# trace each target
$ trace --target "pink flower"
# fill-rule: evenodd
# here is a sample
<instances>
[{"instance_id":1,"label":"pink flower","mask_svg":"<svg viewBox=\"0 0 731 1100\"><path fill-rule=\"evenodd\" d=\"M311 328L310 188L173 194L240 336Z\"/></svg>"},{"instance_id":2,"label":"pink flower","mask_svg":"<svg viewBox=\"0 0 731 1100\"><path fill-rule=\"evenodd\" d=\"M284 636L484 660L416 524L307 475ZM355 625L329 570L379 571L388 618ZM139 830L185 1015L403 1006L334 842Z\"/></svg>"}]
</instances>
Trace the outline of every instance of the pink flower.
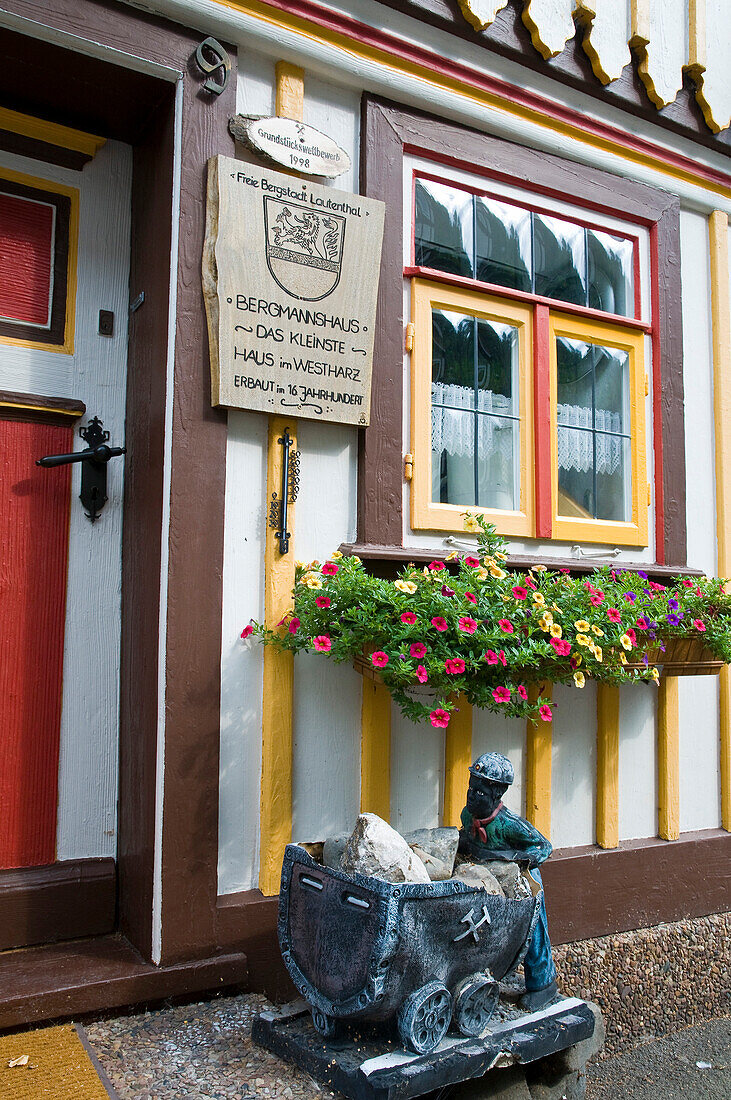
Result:
<instances>
[{"instance_id":1,"label":"pink flower","mask_svg":"<svg viewBox=\"0 0 731 1100\"><path fill-rule=\"evenodd\" d=\"M423 684L427 682L428 678L427 669L421 664L417 666L416 672L416 676L419 682Z\"/></svg>"},{"instance_id":2,"label":"pink flower","mask_svg":"<svg viewBox=\"0 0 731 1100\"><path fill-rule=\"evenodd\" d=\"M448 624L446 620L442 617L437 616L431 619L431 623L438 632L445 632L448 628Z\"/></svg>"},{"instance_id":3,"label":"pink flower","mask_svg":"<svg viewBox=\"0 0 731 1100\"><path fill-rule=\"evenodd\" d=\"M511 634L515 631L512 623L508 620L504 619L500 619L498 624L501 630L506 633Z\"/></svg>"},{"instance_id":4,"label":"pink flower","mask_svg":"<svg viewBox=\"0 0 731 1100\"><path fill-rule=\"evenodd\" d=\"M693 583L693 581L689 578L683 578L682 580L682 584L686 587L692 587Z\"/></svg>"},{"instance_id":5,"label":"pink flower","mask_svg":"<svg viewBox=\"0 0 731 1100\"><path fill-rule=\"evenodd\" d=\"M375 651L371 657L372 665L377 668L383 668L389 661L388 655L382 651Z\"/></svg>"},{"instance_id":6,"label":"pink flower","mask_svg":"<svg viewBox=\"0 0 731 1100\"><path fill-rule=\"evenodd\" d=\"M652 581L648 581L649 586L651 590L657 592L666 590L666 586Z\"/></svg>"},{"instance_id":7,"label":"pink flower","mask_svg":"<svg viewBox=\"0 0 731 1100\"><path fill-rule=\"evenodd\" d=\"M445 669L448 674L453 675L464 673L465 668L465 661L461 658L445 659Z\"/></svg>"},{"instance_id":8,"label":"pink flower","mask_svg":"<svg viewBox=\"0 0 731 1100\"><path fill-rule=\"evenodd\" d=\"M431 712L430 717L431 724L436 727L442 728L446 728L449 722L450 717L447 711L440 708L438 708Z\"/></svg>"},{"instance_id":9,"label":"pink flower","mask_svg":"<svg viewBox=\"0 0 731 1100\"><path fill-rule=\"evenodd\" d=\"M507 663L504 651L502 648L498 653L498 658L504 667L506 667Z\"/></svg>"},{"instance_id":10,"label":"pink flower","mask_svg":"<svg viewBox=\"0 0 731 1100\"><path fill-rule=\"evenodd\" d=\"M629 638L633 645L637 645L636 635L634 629L629 628L626 630L626 634Z\"/></svg>"},{"instance_id":11,"label":"pink flower","mask_svg":"<svg viewBox=\"0 0 731 1100\"><path fill-rule=\"evenodd\" d=\"M318 596L315 600L316 606L320 608L327 608L330 606L331 602L330 598L326 596Z\"/></svg>"},{"instance_id":12,"label":"pink flower","mask_svg":"<svg viewBox=\"0 0 731 1100\"><path fill-rule=\"evenodd\" d=\"M465 616L459 618L458 623L459 629L467 633L472 634L476 631L478 624L473 618Z\"/></svg>"},{"instance_id":13,"label":"pink flower","mask_svg":"<svg viewBox=\"0 0 731 1100\"><path fill-rule=\"evenodd\" d=\"M488 649L484 655L484 659L486 660L488 664L493 665L499 663L499 658L497 653L494 650Z\"/></svg>"},{"instance_id":14,"label":"pink flower","mask_svg":"<svg viewBox=\"0 0 731 1100\"><path fill-rule=\"evenodd\" d=\"M332 646L331 639L325 635L320 635L313 638L313 646L316 651L323 652L329 652Z\"/></svg>"},{"instance_id":15,"label":"pink flower","mask_svg":"<svg viewBox=\"0 0 731 1100\"><path fill-rule=\"evenodd\" d=\"M339 566L332 562L328 562L323 566L321 571L323 575L330 576L334 576L339 570Z\"/></svg>"},{"instance_id":16,"label":"pink flower","mask_svg":"<svg viewBox=\"0 0 731 1100\"><path fill-rule=\"evenodd\" d=\"M594 606L600 606L604 599L604 594L596 594L590 596L590 603Z\"/></svg>"},{"instance_id":17,"label":"pink flower","mask_svg":"<svg viewBox=\"0 0 731 1100\"><path fill-rule=\"evenodd\" d=\"M548 722L552 721L552 713L551 708L548 704L544 704L544 705L540 707L539 713L542 720Z\"/></svg>"},{"instance_id":18,"label":"pink flower","mask_svg":"<svg viewBox=\"0 0 731 1100\"><path fill-rule=\"evenodd\" d=\"M705 632L706 628L704 624L701 620L697 619L693 621L693 625L696 630L700 632Z\"/></svg>"},{"instance_id":19,"label":"pink flower","mask_svg":"<svg viewBox=\"0 0 731 1100\"><path fill-rule=\"evenodd\" d=\"M477 599L475 595L471 592L465 592L465 599L466 599L473 604L477 604Z\"/></svg>"},{"instance_id":20,"label":"pink flower","mask_svg":"<svg viewBox=\"0 0 731 1100\"><path fill-rule=\"evenodd\" d=\"M434 561L430 562L428 568L432 571L437 572L435 571L445 570L445 565L443 561Z\"/></svg>"},{"instance_id":21,"label":"pink flower","mask_svg":"<svg viewBox=\"0 0 731 1100\"><path fill-rule=\"evenodd\" d=\"M421 642L417 642L410 645L410 655L415 658L420 658L426 655L427 649L426 645Z\"/></svg>"},{"instance_id":22,"label":"pink flower","mask_svg":"<svg viewBox=\"0 0 731 1100\"><path fill-rule=\"evenodd\" d=\"M567 640L556 638L550 638L550 644L554 649L557 655L562 656L567 656L571 651L571 643Z\"/></svg>"},{"instance_id":23,"label":"pink flower","mask_svg":"<svg viewBox=\"0 0 731 1100\"><path fill-rule=\"evenodd\" d=\"M290 622L288 629L291 634L296 633L300 625L300 618L294 617Z\"/></svg>"},{"instance_id":24,"label":"pink flower","mask_svg":"<svg viewBox=\"0 0 731 1100\"><path fill-rule=\"evenodd\" d=\"M415 613L407 611L401 614L400 618L402 622L409 625L413 625L417 620Z\"/></svg>"},{"instance_id":25,"label":"pink flower","mask_svg":"<svg viewBox=\"0 0 731 1100\"><path fill-rule=\"evenodd\" d=\"M525 701L529 697L526 689L523 685L519 685L516 690L521 699Z\"/></svg>"},{"instance_id":26,"label":"pink flower","mask_svg":"<svg viewBox=\"0 0 731 1100\"><path fill-rule=\"evenodd\" d=\"M644 617L642 616L637 619L637 627L642 630L647 630L649 627L649 621Z\"/></svg>"},{"instance_id":27,"label":"pink flower","mask_svg":"<svg viewBox=\"0 0 731 1100\"><path fill-rule=\"evenodd\" d=\"M463 560L467 566L475 568L479 567L480 563L479 559L473 556L468 556Z\"/></svg>"},{"instance_id":28,"label":"pink flower","mask_svg":"<svg viewBox=\"0 0 731 1100\"><path fill-rule=\"evenodd\" d=\"M496 702L503 703L509 702L511 697L511 692L507 687L501 686L493 690L492 695Z\"/></svg>"},{"instance_id":29,"label":"pink flower","mask_svg":"<svg viewBox=\"0 0 731 1100\"><path fill-rule=\"evenodd\" d=\"M530 578L526 578L525 583L526 586L529 587L534 590L538 590L536 585Z\"/></svg>"},{"instance_id":30,"label":"pink flower","mask_svg":"<svg viewBox=\"0 0 731 1100\"><path fill-rule=\"evenodd\" d=\"M513 595L515 599L520 600L524 600L527 598L528 592L527 588L520 586L514 586L511 590Z\"/></svg>"},{"instance_id":31,"label":"pink flower","mask_svg":"<svg viewBox=\"0 0 731 1100\"><path fill-rule=\"evenodd\" d=\"M610 621L616 623L621 622L621 614L618 609L614 608L607 608L607 616Z\"/></svg>"},{"instance_id":32,"label":"pink flower","mask_svg":"<svg viewBox=\"0 0 731 1100\"><path fill-rule=\"evenodd\" d=\"M253 634L253 626L247 625L242 631L240 635L241 639L245 639Z\"/></svg>"}]
</instances>

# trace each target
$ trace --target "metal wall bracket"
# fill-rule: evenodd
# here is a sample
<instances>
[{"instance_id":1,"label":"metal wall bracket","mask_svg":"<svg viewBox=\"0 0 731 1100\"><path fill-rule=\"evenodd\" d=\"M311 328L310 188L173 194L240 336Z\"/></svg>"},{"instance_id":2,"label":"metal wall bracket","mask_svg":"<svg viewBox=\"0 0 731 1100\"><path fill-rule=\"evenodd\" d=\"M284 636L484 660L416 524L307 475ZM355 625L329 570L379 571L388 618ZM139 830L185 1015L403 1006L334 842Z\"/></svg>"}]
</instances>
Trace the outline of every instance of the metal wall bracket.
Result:
<instances>
[{"instance_id":1,"label":"metal wall bracket","mask_svg":"<svg viewBox=\"0 0 731 1100\"><path fill-rule=\"evenodd\" d=\"M291 449L294 443L287 426L277 441L283 448L281 494L273 493L269 505L268 526L275 531L275 537L279 542L279 552L283 555L288 553L291 534L287 529L288 523L288 505L295 503L299 492L300 472L300 452Z\"/></svg>"}]
</instances>

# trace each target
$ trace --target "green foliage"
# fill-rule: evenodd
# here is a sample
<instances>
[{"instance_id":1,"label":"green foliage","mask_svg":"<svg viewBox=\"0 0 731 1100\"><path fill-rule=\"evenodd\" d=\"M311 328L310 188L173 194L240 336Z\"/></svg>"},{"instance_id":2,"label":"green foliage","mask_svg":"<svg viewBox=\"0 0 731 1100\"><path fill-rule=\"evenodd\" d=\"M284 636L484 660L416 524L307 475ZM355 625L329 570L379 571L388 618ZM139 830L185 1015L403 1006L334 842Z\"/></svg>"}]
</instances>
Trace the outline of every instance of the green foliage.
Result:
<instances>
[{"instance_id":1,"label":"green foliage","mask_svg":"<svg viewBox=\"0 0 731 1100\"><path fill-rule=\"evenodd\" d=\"M672 636L701 634L709 649L721 660L731 661L731 601L720 579L681 578L666 587L648 579L645 574L608 567L595 570L590 577L570 577L568 570L551 571L539 565L526 572L506 572L504 544L484 518L466 513L464 526L478 537L474 554L450 554L446 562L434 561L425 567L405 566L394 582L367 574L359 558L334 555L325 563L297 564L292 610L274 631L256 622L244 631L282 649L321 651L336 662L362 661L376 669L406 717L416 722L428 717L434 726L445 726L461 692L473 706L486 707L505 716L551 721L549 701L527 689L547 681L583 687L585 677L612 684L658 679L658 668L649 662L646 654Z\"/></svg>"}]
</instances>

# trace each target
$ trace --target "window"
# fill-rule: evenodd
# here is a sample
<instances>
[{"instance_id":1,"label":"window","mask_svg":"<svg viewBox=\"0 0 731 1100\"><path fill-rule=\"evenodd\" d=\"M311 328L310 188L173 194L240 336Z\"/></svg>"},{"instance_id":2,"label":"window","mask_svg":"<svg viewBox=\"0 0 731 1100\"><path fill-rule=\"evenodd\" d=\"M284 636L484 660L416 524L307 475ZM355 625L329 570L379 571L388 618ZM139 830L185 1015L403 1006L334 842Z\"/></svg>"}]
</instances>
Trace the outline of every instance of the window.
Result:
<instances>
[{"instance_id":1,"label":"window","mask_svg":"<svg viewBox=\"0 0 731 1100\"><path fill-rule=\"evenodd\" d=\"M505 535L645 546L648 538L644 342L649 325L639 319L638 238L592 225L567 209L566 216L496 195L438 181L421 174L415 177L412 285L412 456L411 526L416 530L459 531L464 508L480 510Z\"/></svg>"}]
</instances>

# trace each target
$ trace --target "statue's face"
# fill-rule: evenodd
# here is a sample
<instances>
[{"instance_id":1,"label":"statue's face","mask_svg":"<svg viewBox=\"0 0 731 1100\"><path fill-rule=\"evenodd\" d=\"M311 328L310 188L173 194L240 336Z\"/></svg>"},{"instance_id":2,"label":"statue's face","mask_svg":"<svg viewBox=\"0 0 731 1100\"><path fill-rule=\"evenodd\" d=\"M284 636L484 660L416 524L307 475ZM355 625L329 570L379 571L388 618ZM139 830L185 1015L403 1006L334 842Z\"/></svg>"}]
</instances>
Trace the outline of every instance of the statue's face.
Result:
<instances>
[{"instance_id":1,"label":"statue's face","mask_svg":"<svg viewBox=\"0 0 731 1100\"><path fill-rule=\"evenodd\" d=\"M501 784L497 784L474 775L470 775L466 804L469 813L478 818L486 818L493 813L507 787Z\"/></svg>"}]
</instances>

